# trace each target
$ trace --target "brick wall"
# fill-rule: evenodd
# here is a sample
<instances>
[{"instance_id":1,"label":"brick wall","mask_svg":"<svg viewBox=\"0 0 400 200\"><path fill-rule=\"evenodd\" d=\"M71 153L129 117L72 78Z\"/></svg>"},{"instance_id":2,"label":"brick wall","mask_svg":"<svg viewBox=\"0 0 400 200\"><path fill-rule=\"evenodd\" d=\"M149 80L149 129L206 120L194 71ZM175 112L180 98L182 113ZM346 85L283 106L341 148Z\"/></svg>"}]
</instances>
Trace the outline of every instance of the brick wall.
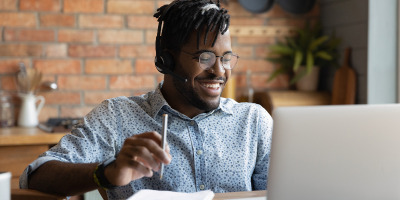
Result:
<instances>
[{"instance_id":1,"label":"brick wall","mask_svg":"<svg viewBox=\"0 0 400 200\"><path fill-rule=\"evenodd\" d=\"M28 66L39 69L44 75L44 80L56 81L59 87L57 91L39 94L45 96L46 103L39 117L41 122L50 117L79 117L84 115L104 99L124 95L137 95L153 89L164 77L156 71L153 61L155 54L154 46L157 24L156 19L151 16L159 6L171 2L164 0L0 0L0 89L15 95L17 90L15 75L18 70L18 63L23 62ZM297 16L285 12L277 5L267 12L262 14L252 14L242 8L236 0L229 0L229 4L224 6L230 10L232 27L237 29L244 28L248 30L248 34L241 34L231 31L233 48L240 56L239 65L234 71L237 87L236 91L239 96L246 85L245 76L247 70L253 71L252 82L255 90L272 89L288 89L287 78L283 76L268 84L266 81L274 66L264 60L267 54L267 45L273 43L283 35L276 35L267 36L254 34L253 29L265 27L288 27L303 26L305 19L314 19L319 17L319 5L315 6L313 10L305 15ZM15 105L18 109L18 99Z\"/></svg>"}]
</instances>

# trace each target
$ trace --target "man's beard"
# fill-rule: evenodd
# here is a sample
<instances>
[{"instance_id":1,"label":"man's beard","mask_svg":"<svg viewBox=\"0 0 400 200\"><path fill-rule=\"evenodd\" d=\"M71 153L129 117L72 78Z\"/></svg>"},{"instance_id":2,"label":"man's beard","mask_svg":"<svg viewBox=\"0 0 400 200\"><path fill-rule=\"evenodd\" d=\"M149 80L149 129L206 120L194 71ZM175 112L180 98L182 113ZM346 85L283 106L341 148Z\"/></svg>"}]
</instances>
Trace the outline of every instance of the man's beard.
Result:
<instances>
[{"instance_id":1,"label":"man's beard","mask_svg":"<svg viewBox=\"0 0 400 200\"><path fill-rule=\"evenodd\" d=\"M218 108L220 101L220 97L219 97L217 102L211 102L201 98L198 91L196 91L196 89L192 87L188 84L176 79L177 78L173 78L173 84L174 86L178 91L185 99L188 102L192 105L201 110L210 111L215 109ZM211 80L215 79L217 78L216 77L212 75L212 76L206 78L206 79ZM222 78L218 78L216 79L222 80L226 83L226 79ZM223 87L223 86L224 85L220 86Z\"/></svg>"}]
</instances>

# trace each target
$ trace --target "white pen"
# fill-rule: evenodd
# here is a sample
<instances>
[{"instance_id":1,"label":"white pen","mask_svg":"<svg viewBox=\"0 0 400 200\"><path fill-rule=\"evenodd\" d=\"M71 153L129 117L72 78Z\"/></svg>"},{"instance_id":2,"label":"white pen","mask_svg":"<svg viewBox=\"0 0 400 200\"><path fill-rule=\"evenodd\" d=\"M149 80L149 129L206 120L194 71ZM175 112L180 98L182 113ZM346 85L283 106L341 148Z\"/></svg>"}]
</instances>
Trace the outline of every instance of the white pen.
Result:
<instances>
[{"instance_id":1,"label":"white pen","mask_svg":"<svg viewBox=\"0 0 400 200\"><path fill-rule=\"evenodd\" d=\"M166 140L167 136L167 132L168 118L168 114L163 114L162 131L162 136L161 145L164 152L165 150L165 149L167 138ZM165 164L161 163L160 176L160 181L163 177L164 165Z\"/></svg>"}]
</instances>

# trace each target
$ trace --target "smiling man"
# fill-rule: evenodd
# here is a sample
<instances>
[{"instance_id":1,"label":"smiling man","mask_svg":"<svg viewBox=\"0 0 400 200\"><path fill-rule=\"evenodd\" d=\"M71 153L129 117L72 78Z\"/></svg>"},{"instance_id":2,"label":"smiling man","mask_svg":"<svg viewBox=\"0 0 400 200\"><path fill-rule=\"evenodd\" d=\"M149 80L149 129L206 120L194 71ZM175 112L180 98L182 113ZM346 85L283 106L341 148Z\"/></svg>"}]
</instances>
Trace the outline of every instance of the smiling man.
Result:
<instances>
[{"instance_id":1,"label":"smiling man","mask_svg":"<svg viewBox=\"0 0 400 200\"><path fill-rule=\"evenodd\" d=\"M170 4L160 7L155 15L159 22L158 33L156 39L156 52L155 65L160 72L165 74L164 79L155 90L141 96L112 98L104 101L85 117L82 124L78 125L56 145L28 166L20 179L20 187L34 189L50 193L65 195L74 195L100 188L105 190L109 199L125 199L142 189L149 189L188 192L211 190L217 193L226 192L261 190L266 189L272 126L271 116L260 105L249 103L240 103L220 96L224 87L237 63L239 57L232 50L229 29L229 15L219 4L209 0L176 0ZM169 115L168 126L167 148L164 152L161 147L162 117L165 113ZM159 173L161 162L165 165L162 180Z\"/></svg>"}]
</instances>

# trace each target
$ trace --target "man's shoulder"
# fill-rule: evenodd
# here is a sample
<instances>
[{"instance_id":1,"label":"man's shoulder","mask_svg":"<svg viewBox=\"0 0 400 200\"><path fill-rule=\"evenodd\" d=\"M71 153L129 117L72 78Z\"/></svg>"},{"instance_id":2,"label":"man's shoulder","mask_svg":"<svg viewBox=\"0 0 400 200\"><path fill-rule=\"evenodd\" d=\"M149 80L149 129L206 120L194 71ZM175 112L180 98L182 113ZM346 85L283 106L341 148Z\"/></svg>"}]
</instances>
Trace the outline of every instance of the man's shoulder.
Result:
<instances>
[{"instance_id":1,"label":"man's shoulder","mask_svg":"<svg viewBox=\"0 0 400 200\"><path fill-rule=\"evenodd\" d=\"M260 105L255 103L245 102L237 102L236 100L229 98L222 98L221 96L221 107L233 113L241 112L246 111L257 111L266 112L266 110Z\"/></svg>"}]
</instances>

